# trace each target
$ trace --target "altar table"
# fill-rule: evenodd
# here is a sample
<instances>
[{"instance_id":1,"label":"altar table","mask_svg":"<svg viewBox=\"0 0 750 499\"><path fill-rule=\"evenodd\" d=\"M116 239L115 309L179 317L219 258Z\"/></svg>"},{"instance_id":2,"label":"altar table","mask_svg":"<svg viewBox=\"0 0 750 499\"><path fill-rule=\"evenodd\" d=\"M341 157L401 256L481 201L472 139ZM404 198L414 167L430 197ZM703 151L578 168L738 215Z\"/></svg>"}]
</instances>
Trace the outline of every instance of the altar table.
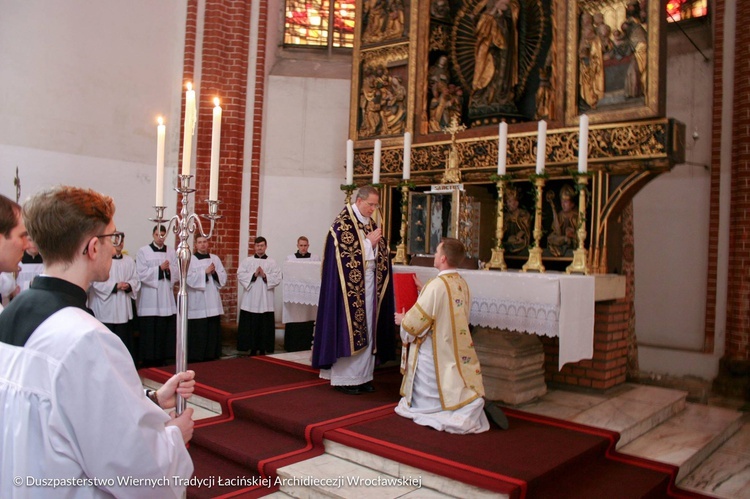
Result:
<instances>
[{"instance_id":1,"label":"altar table","mask_svg":"<svg viewBox=\"0 0 750 499\"><path fill-rule=\"evenodd\" d=\"M593 358L595 281L593 276L571 275L556 272L536 273L525 273L518 271L508 271L460 270L461 274L469 285L472 298L470 321L473 325L535 334L559 338L559 369L567 363ZM283 264L283 322L298 322L315 319L320 289L321 262L288 262ZM438 274L436 269L425 267L394 265L393 270L397 273L415 273L423 283Z\"/></svg>"}]
</instances>

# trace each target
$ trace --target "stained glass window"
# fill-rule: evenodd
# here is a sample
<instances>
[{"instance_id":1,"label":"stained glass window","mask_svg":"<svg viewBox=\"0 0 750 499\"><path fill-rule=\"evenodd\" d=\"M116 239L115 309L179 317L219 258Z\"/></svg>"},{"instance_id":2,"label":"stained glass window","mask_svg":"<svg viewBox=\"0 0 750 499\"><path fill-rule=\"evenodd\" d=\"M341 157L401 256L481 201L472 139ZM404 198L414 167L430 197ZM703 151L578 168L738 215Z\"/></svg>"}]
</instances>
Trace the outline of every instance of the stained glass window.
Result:
<instances>
[{"instance_id":1,"label":"stained glass window","mask_svg":"<svg viewBox=\"0 0 750 499\"><path fill-rule=\"evenodd\" d=\"M290 46L349 48L353 47L355 16L355 0L336 0L332 3L328 0L286 0L285 32L284 44ZM328 28L333 24L332 30ZM333 18L333 23L329 22Z\"/></svg>"},{"instance_id":2,"label":"stained glass window","mask_svg":"<svg viewBox=\"0 0 750 499\"><path fill-rule=\"evenodd\" d=\"M708 0L668 0L667 5L667 22L676 22L688 19L703 17L708 15Z\"/></svg>"}]
</instances>

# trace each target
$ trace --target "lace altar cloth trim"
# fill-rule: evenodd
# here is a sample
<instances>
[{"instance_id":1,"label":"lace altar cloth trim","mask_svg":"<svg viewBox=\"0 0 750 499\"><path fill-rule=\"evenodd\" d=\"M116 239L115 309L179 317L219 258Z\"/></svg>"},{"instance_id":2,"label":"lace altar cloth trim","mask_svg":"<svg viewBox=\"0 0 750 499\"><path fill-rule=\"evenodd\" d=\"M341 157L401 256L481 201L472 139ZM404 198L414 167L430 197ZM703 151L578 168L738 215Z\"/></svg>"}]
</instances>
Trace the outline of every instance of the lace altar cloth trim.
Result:
<instances>
[{"instance_id":1,"label":"lace altar cloth trim","mask_svg":"<svg viewBox=\"0 0 750 499\"><path fill-rule=\"evenodd\" d=\"M472 324L485 327L504 329L553 337L557 337L559 328L559 307L551 305L507 300L499 300L491 298L473 297L472 302L470 320Z\"/></svg>"}]
</instances>

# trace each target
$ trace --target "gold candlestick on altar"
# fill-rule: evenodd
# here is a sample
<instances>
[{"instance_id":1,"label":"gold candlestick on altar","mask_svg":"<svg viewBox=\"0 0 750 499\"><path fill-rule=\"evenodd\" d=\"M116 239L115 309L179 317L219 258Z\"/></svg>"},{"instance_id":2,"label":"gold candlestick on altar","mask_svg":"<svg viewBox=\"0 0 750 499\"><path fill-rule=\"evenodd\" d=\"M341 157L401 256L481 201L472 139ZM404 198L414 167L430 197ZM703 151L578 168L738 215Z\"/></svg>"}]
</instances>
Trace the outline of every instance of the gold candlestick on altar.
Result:
<instances>
[{"instance_id":1,"label":"gold candlestick on altar","mask_svg":"<svg viewBox=\"0 0 750 499\"><path fill-rule=\"evenodd\" d=\"M545 181L544 177L537 177L535 181L537 191L536 196L535 221L533 234L534 238L534 247L529 250L529 259L522 267L522 271L525 272L530 270L537 271L541 273L545 272L545 268L542 262L542 249L540 244L542 233L542 198Z\"/></svg>"},{"instance_id":2,"label":"gold candlestick on altar","mask_svg":"<svg viewBox=\"0 0 750 499\"><path fill-rule=\"evenodd\" d=\"M345 206L347 206L352 203L351 202L351 197L353 192L356 188L356 184L341 184L340 189L346 193L345 196Z\"/></svg>"},{"instance_id":3,"label":"gold candlestick on altar","mask_svg":"<svg viewBox=\"0 0 750 499\"><path fill-rule=\"evenodd\" d=\"M586 191L585 187L589 181L587 175L579 175L577 180L579 185L579 211L577 237L578 235L578 243L577 248L574 252L572 263L566 269L566 273L570 274L574 272L588 275L590 271L588 264L588 258L587 251L585 247L586 231Z\"/></svg>"},{"instance_id":4,"label":"gold candlestick on altar","mask_svg":"<svg viewBox=\"0 0 750 499\"><path fill-rule=\"evenodd\" d=\"M392 261L395 264L408 264L406 249L406 234L408 223L408 205L409 185L405 181L401 186L402 197L401 206L401 211L400 242L397 247L396 255Z\"/></svg>"},{"instance_id":5,"label":"gold candlestick on altar","mask_svg":"<svg viewBox=\"0 0 750 499\"><path fill-rule=\"evenodd\" d=\"M500 179L496 182L498 194L496 229L496 242L495 246L492 250L492 255L490 260L486 267L487 270L492 269L498 269L502 271L507 270L507 266L504 260L504 249L502 243L504 235L504 202L505 180Z\"/></svg>"}]
</instances>

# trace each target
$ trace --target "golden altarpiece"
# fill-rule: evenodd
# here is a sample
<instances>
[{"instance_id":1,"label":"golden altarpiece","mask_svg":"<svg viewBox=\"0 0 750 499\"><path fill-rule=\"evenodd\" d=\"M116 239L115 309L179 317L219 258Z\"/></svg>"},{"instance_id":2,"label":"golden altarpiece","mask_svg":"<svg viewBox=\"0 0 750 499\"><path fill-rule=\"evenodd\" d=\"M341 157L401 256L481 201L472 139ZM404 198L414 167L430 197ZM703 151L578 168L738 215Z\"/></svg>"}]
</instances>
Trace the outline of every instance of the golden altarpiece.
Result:
<instances>
[{"instance_id":1,"label":"golden altarpiece","mask_svg":"<svg viewBox=\"0 0 750 499\"><path fill-rule=\"evenodd\" d=\"M500 309L517 311L522 289L553 281L551 330L515 321L519 315L497 314L483 322L481 305L471 334L482 365L487 398L517 405L544 394L548 382L606 389L625 382L633 330L625 317L632 304L623 275L612 275L624 269L622 211L645 184L684 160L684 125L665 117L665 0L364 0L358 3L353 59L349 138L354 141L353 184L341 187L351 193L356 186L375 182L380 189L383 223L396 263L412 265L395 271L421 272L418 265L428 265L442 235L461 238L471 258L467 268L486 267L500 272L469 271L464 275ZM537 303L523 319L538 320ZM583 306L575 312L567 308L571 301ZM405 143L409 143L407 165L405 169ZM567 273L592 275L583 279Z\"/></svg>"},{"instance_id":2,"label":"golden altarpiece","mask_svg":"<svg viewBox=\"0 0 750 499\"><path fill-rule=\"evenodd\" d=\"M372 183L375 140L382 140L380 183L384 226L399 264L414 256L433 253L441 236L450 235L463 239L471 256L493 268L519 268L569 270L585 273L607 273L619 267L617 244L619 212L647 182L684 160L684 126L664 116L664 58L665 6L661 0L366 0L357 3L357 27L354 47L349 137L355 142L354 184ZM589 120L587 172L579 174L579 118L585 113ZM543 174L537 173L537 121L548 123ZM499 123L508 123L506 168L498 170ZM410 179L403 181L404 132L412 134Z\"/></svg>"}]
</instances>

